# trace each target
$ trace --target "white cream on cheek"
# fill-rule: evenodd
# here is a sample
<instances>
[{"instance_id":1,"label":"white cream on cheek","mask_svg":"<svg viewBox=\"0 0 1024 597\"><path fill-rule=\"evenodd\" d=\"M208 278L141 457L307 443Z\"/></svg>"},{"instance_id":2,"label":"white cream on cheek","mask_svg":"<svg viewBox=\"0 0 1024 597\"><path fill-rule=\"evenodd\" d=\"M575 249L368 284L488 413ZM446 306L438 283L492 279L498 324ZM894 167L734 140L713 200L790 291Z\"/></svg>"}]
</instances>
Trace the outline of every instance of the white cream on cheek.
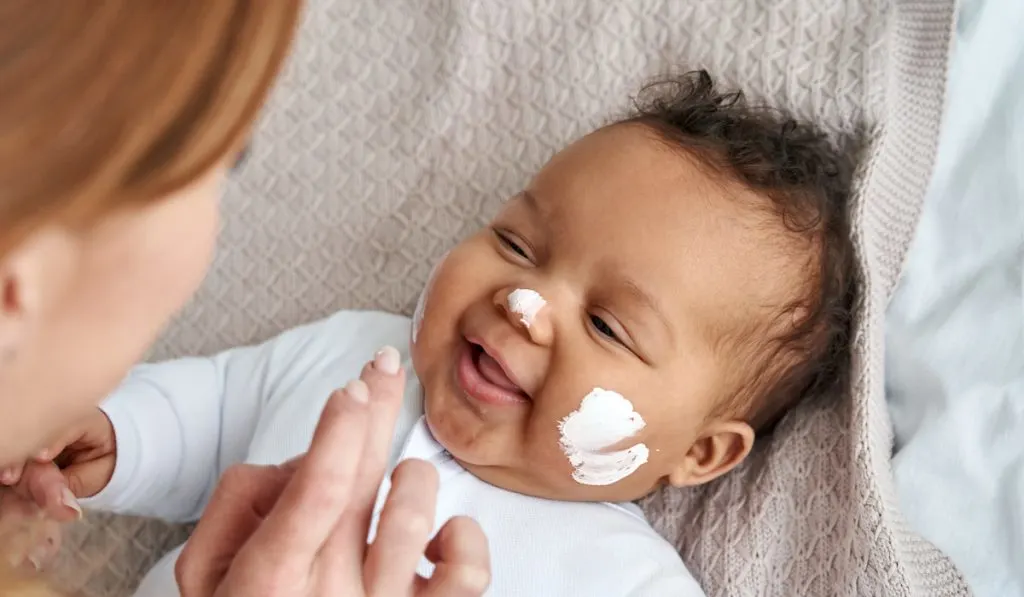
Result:
<instances>
[{"instance_id":1,"label":"white cream on cheek","mask_svg":"<svg viewBox=\"0 0 1024 597\"><path fill-rule=\"evenodd\" d=\"M528 328L533 324L538 313L546 304L545 299L536 291L529 289L517 289L508 294L507 303L510 310L519 315L524 326Z\"/></svg>"},{"instance_id":2,"label":"white cream on cheek","mask_svg":"<svg viewBox=\"0 0 1024 597\"><path fill-rule=\"evenodd\" d=\"M595 387L582 401L579 409L571 413L560 422L561 446L574 469L573 477L579 484L600 486L613 484L630 475L648 461L649 451L645 444L639 443L623 450L606 451L607 448L633 436L645 427L645 422L639 413L635 412L631 402L616 392Z\"/></svg>"},{"instance_id":3,"label":"white cream on cheek","mask_svg":"<svg viewBox=\"0 0 1024 597\"><path fill-rule=\"evenodd\" d=\"M446 251L440 258L433 267L430 273L426 284L418 299L413 315L411 340L415 344L421 327L426 308L427 298L431 291L438 270L448 255Z\"/></svg>"}]
</instances>

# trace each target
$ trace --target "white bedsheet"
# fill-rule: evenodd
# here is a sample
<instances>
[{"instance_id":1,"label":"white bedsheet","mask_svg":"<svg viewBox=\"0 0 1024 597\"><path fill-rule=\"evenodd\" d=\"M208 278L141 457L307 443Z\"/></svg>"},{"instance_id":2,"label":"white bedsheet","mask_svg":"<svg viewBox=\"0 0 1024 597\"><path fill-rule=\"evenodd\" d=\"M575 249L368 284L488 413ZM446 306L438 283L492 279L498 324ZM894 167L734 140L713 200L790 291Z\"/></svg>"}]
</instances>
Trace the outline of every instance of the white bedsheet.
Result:
<instances>
[{"instance_id":1,"label":"white bedsheet","mask_svg":"<svg viewBox=\"0 0 1024 597\"><path fill-rule=\"evenodd\" d=\"M897 449L893 462L901 504L912 526L954 559L978 597L1024 596L1024 300L1022 270L1024 259L1024 0L965 0L962 4L951 73L948 102L936 170L903 278L890 306L887 333L887 385Z\"/></svg>"}]
</instances>

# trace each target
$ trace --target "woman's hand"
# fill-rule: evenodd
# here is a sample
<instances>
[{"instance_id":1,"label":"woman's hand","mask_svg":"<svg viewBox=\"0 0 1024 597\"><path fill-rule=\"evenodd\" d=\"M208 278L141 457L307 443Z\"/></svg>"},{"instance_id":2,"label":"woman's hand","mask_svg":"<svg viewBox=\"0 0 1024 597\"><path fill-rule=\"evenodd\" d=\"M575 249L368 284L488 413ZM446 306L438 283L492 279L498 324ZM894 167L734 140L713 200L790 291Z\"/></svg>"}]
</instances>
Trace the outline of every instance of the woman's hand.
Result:
<instances>
[{"instance_id":1,"label":"woman's hand","mask_svg":"<svg viewBox=\"0 0 1024 597\"><path fill-rule=\"evenodd\" d=\"M480 596L491 579L487 540L478 525L468 518L453 518L431 539L438 480L434 467L422 461L408 460L395 469L392 486L380 518L374 543L365 544L377 493L385 468L395 422L401 404L404 385L397 350L385 347L355 381L333 395L325 406L308 454L283 466L237 466L225 474L178 562L176 572L183 597L242 597L270 595L275 597L340 596ZM416 565L424 555L437 565L430 580L417 576Z\"/></svg>"}]
</instances>

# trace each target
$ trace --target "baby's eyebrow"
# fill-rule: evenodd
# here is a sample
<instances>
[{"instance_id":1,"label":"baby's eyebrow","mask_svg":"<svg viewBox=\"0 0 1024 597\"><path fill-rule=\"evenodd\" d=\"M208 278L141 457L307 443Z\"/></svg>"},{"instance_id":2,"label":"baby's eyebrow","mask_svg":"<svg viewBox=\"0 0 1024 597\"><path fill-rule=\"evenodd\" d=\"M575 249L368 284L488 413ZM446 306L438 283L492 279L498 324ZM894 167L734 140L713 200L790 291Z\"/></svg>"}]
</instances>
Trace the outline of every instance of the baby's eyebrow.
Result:
<instances>
[{"instance_id":1,"label":"baby's eyebrow","mask_svg":"<svg viewBox=\"0 0 1024 597\"><path fill-rule=\"evenodd\" d=\"M660 321L671 339L673 328L659 303L654 296L645 290L634 280L627 277L622 280L622 286L630 296L654 313L654 314Z\"/></svg>"},{"instance_id":2,"label":"baby's eyebrow","mask_svg":"<svg viewBox=\"0 0 1024 597\"><path fill-rule=\"evenodd\" d=\"M539 210L537 198L527 189L523 189L520 193L520 197L524 200L524 202L531 210L535 212Z\"/></svg>"},{"instance_id":3,"label":"baby's eyebrow","mask_svg":"<svg viewBox=\"0 0 1024 597\"><path fill-rule=\"evenodd\" d=\"M542 202L534 192L528 189L523 189L516 195L515 199L521 199L521 204L525 207L524 212L527 218L535 225L547 232L551 232L550 214L551 216L551 206Z\"/></svg>"}]
</instances>

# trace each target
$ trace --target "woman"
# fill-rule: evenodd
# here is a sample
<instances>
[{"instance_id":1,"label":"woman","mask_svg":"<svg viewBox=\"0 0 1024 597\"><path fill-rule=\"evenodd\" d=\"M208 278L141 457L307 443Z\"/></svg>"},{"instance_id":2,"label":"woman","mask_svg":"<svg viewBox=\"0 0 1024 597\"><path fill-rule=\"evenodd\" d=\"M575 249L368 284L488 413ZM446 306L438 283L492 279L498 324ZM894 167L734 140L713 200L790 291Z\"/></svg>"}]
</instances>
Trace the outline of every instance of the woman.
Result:
<instances>
[{"instance_id":1,"label":"woman","mask_svg":"<svg viewBox=\"0 0 1024 597\"><path fill-rule=\"evenodd\" d=\"M209 266L217 227L217 200L226 176L248 140L249 130L287 53L299 14L299 1L199 0L110 0L84 3L61 0L6 0L0 4L0 418L0 470L8 483L17 482L23 464L62 438L63 431L96 406L142 355L169 319L194 293ZM179 583L186 596L309 595L480 595L487 576L486 544L478 527L463 520L444 528L431 544L409 537L406 515L433 518L433 505L416 499L437 483L423 462L402 468L374 546L364 545L369 509L383 470L383 459L402 388L399 372L369 365L364 376L329 401L309 453L302 460L279 467L241 467L224 477L178 566ZM58 517L76 507L57 468L49 464L25 491ZM430 583L415 577L415 565L426 550L441 563Z\"/></svg>"}]
</instances>

